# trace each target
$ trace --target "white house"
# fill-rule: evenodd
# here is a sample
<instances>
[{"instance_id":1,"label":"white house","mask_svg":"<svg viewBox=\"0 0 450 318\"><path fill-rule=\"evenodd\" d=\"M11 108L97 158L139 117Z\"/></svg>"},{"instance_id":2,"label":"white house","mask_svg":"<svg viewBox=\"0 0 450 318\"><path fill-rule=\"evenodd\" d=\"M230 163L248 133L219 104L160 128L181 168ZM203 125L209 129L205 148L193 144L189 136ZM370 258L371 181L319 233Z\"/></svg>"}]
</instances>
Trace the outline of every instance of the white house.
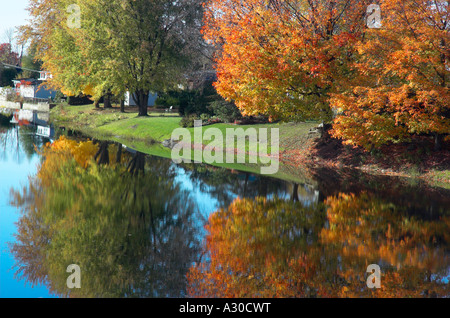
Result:
<instances>
[{"instance_id":1,"label":"white house","mask_svg":"<svg viewBox=\"0 0 450 318\"><path fill-rule=\"evenodd\" d=\"M125 105L128 106L136 106L136 104L134 100L131 96L130 92L126 92L125 97ZM156 94L149 93L148 106L154 106L157 98L157 94L155 93Z\"/></svg>"},{"instance_id":2,"label":"white house","mask_svg":"<svg viewBox=\"0 0 450 318\"><path fill-rule=\"evenodd\" d=\"M43 81L38 79L30 78L21 79L13 80L15 90L16 94L21 96L25 98L32 98L45 99L54 98L56 95L56 91L49 89L44 86L40 86ZM51 76L46 73L47 79Z\"/></svg>"},{"instance_id":3,"label":"white house","mask_svg":"<svg viewBox=\"0 0 450 318\"><path fill-rule=\"evenodd\" d=\"M40 81L45 81L52 78L52 76L50 72L46 71L40 71L39 73L40 77L37 79Z\"/></svg>"}]
</instances>

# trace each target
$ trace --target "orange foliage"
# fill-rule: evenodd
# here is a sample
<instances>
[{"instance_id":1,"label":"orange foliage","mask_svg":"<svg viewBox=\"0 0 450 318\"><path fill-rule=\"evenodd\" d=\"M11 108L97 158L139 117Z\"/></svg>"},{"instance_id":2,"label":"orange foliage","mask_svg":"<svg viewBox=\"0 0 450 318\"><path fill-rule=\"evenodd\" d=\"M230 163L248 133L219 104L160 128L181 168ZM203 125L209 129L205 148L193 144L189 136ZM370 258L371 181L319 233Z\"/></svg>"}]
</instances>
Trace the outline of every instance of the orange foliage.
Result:
<instances>
[{"instance_id":1,"label":"orange foliage","mask_svg":"<svg viewBox=\"0 0 450 318\"><path fill-rule=\"evenodd\" d=\"M387 143L403 141L413 134L427 133L448 134L450 130L449 56L450 37L448 31L449 16L448 1L387 0L381 1L382 29L368 29L365 37L356 44L357 51L352 68L355 76L348 82L344 93L333 94L330 103L341 113L334 122L333 136L344 139L347 143L362 146L368 149Z\"/></svg>"},{"instance_id":2,"label":"orange foliage","mask_svg":"<svg viewBox=\"0 0 450 318\"><path fill-rule=\"evenodd\" d=\"M449 239L450 218L444 214L439 220L421 220L407 214L402 208L368 195L341 194L326 199L326 216L320 206L305 207L300 204L275 198L237 199L226 209L222 209L211 215L208 224L204 260L192 266L188 274L188 294L193 297L402 297L448 296L448 285L437 281L446 277L449 266L449 260L446 251ZM366 269L369 264L381 264L381 289L369 289L366 284Z\"/></svg>"},{"instance_id":3,"label":"orange foliage","mask_svg":"<svg viewBox=\"0 0 450 318\"><path fill-rule=\"evenodd\" d=\"M318 234L320 221L320 213L313 217L313 209L304 209L298 204L281 200L267 200L263 198L258 198L254 201L249 199L237 199L227 208L211 215L207 227L209 234L206 240L207 260L193 266L188 274L189 287L188 292L191 297L298 297L307 295L309 288L306 283L297 283L313 281L315 274L314 261L309 260L307 243L302 239L296 241L291 238L297 236L296 229L306 225ZM307 248L302 250L299 245ZM292 208L297 206L298 210Z\"/></svg>"},{"instance_id":4,"label":"orange foliage","mask_svg":"<svg viewBox=\"0 0 450 318\"><path fill-rule=\"evenodd\" d=\"M205 26L203 30L205 38L220 49L216 57L218 77L215 87L225 99L234 100L243 113L248 115L265 114L270 115L274 118L317 118L330 116L329 109L326 99L328 93L334 89L334 78L343 72L342 64L363 26L362 16L369 2L356 0L322 1L317 2L282 0L273 1L255 0L244 1L236 0L211 0L206 3Z\"/></svg>"}]
</instances>

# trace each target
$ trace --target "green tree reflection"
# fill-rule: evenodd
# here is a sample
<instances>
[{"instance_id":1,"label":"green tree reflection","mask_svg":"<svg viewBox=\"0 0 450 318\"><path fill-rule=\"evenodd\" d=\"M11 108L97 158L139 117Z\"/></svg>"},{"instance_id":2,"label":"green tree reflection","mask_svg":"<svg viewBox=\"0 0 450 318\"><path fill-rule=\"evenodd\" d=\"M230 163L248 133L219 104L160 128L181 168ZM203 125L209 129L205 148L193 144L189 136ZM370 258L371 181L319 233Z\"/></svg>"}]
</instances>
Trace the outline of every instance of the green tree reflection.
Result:
<instances>
[{"instance_id":1,"label":"green tree reflection","mask_svg":"<svg viewBox=\"0 0 450 318\"><path fill-rule=\"evenodd\" d=\"M195 210L184 191L173 180L163 180L140 162L139 169L127 170L127 162L115 164L116 160L106 160L104 144L96 145L91 142L74 142L63 139L48 147L42 152L45 157L35 178L30 179L29 185L20 191L13 191L13 204L21 208L23 214L19 221L17 239L11 248L17 262L17 275L35 284L44 283L52 293L63 296L76 297L179 297L185 294L185 275L198 252L199 239L197 235L198 224L194 222ZM81 289L69 289L66 285L67 276L66 267L71 264L78 264L81 269ZM157 167L160 175L166 172L170 179L170 165L162 160ZM100 166L93 160L94 156L100 150L103 158ZM116 157L117 150L110 148L109 155ZM142 156L138 154L129 160L138 157L142 160Z\"/></svg>"}]
</instances>

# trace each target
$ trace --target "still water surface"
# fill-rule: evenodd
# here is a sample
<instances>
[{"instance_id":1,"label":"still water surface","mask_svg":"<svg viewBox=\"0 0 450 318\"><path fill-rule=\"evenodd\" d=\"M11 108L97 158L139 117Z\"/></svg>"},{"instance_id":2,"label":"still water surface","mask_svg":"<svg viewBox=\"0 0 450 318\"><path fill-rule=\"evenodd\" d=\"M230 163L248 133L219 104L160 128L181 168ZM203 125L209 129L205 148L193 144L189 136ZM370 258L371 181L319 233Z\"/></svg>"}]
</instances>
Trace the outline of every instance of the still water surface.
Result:
<instances>
[{"instance_id":1,"label":"still water surface","mask_svg":"<svg viewBox=\"0 0 450 318\"><path fill-rule=\"evenodd\" d=\"M35 135L33 128L11 127L0 128L0 208L1 246L0 297L190 297L194 296L219 297L408 297L450 297L448 282L450 271L449 245L450 237L450 194L448 190L428 187L416 182L407 182L395 178L367 176L353 172L338 175L331 171L317 171L312 180L296 183L263 176L200 164L175 164L170 160L142 154L113 143L94 143L78 137L58 139L48 150L37 152L49 140ZM378 264L381 270L381 289L368 289L366 268L371 264ZM68 289L66 267L77 263L81 269L81 289Z\"/></svg>"}]
</instances>

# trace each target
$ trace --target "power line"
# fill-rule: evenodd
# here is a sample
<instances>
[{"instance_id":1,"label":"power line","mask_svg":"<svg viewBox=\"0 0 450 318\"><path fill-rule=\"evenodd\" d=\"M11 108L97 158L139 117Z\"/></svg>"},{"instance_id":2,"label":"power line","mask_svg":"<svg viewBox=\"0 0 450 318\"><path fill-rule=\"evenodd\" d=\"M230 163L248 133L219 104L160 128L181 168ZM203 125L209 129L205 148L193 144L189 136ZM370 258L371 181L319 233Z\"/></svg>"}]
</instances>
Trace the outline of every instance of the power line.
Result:
<instances>
[{"instance_id":1,"label":"power line","mask_svg":"<svg viewBox=\"0 0 450 318\"><path fill-rule=\"evenodd\" d=\"M29 68L24 68L19 66L7 64L2 62L0 62L1 63L5 66L12 67L17 69L18 68L22 70L26 70L28 71L35 72L39 73L43 71L28 69Z\"/></svg>"}]
</instances>

